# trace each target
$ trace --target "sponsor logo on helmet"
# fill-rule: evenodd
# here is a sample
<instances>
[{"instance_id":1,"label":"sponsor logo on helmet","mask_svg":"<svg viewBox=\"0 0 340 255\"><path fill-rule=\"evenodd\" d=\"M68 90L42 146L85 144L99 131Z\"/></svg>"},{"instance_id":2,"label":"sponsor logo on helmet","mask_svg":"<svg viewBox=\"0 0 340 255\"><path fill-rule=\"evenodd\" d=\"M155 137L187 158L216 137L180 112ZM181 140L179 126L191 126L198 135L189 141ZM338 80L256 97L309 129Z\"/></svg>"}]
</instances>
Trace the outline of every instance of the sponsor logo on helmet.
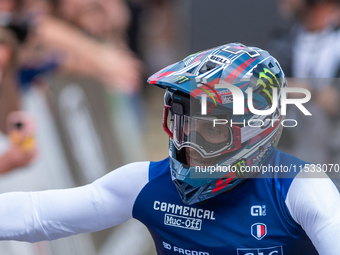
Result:
<instances>
[{"instance_id":1,"label":"sponsor logo on helmet","mask_svg":"<svg viewBox=\"0 0 340 255\"><path fill-rule=\"evenodd\" d=\"M246 167L246 159L241 159L237 161L233 164L232 168L234 167L236 170L236 174L238 178L244 177L244 171L243 173L242 168Z\"/></svg>"},{"instance_id":2,"label":"sponsor logo on helmet","mask_svg":"<svg viewBox=\"0 0 340 255\"><path fill-rule=\"evenodd\" d=\"M210 55L209 58L210 61L221 64L230 64L231 62L231 60L225 57L218 55Z\"/></svg>"},{"instance_id":3,"label":"sponsor logo on helmet","mask_svg":"<svg viewBox=\"0 0 340 255\"><path fill-rule=\"evenodd\" d=\"M254 93L260 93L260 95L264 97L269 105L272 105L273 101L273 98L269 90L273 90L273 88L276 88L281 89L280 81L278 79L274 73L270 70L263 64L259 64L254 70L253 72L255 76L258 76L257 79L255 88Z\"/></svg>"},{"instance_id":4,"label":"sponsor logo on helmet","mask_svg":"<svg viewBox=\"0 0 340 255\"><path fill-rule=\"evenodd\" d=\"M231 95L223 95L221 96L222 102L222 104L226 104L234 102L233 101L233 96Z\"/></svg>"},{"instance_id":5,"label":"sponsor logo on helmet","mask_svg":"<svg viewBox=\"0 0 340 255\"><path fill-rule=\"evenodd\" d=\"M212 192L213 193L217 192L217 191L221 190L227 186L233 179L237 178L241 178L245 176L244 170L246 167L246 159L243 158L238 160L235 163L228 167L228 171L230 172L223 177L218 180L217 179L216 185Z\"/></svg>"},{"instance_id":6,"label":"sponsor logo on helmet","mask_svg":"<svg viewBox=\"0 0 340 255\"><path fill-rule=\"evenodd\" d=\"M189 81L191 81L189 80L191 79L186 76L178 76L172 80L172 82L180 85L185 83Z\"/></svg>"},{"instance_id":7,"label":"sponsor logo on helmet","mask_svg":"<svg viewBox=\"0 0 340 255\"><path fill-rule=\"evenodd\" d=\"M260 162L267 156L272 149L272 144L270 143L265 146L260 146L259 149L259 153L252 158L251 160L253 164Z\"/></svg>"},{"instance_id":8,"label":"sponsor logo on helmet","mask_svg":"<svg viewBox=\"0 0 340 255\"><path fill-rule=\"evenodd\" d=\"M223 177L218 180L217 179L216 185L212 192L213 193L214 193L221 190L226 187L227 187L230 182L234 179L236 178L236 174L232 172L231 172L227 174Z\"/></svg>"}]
</instances>

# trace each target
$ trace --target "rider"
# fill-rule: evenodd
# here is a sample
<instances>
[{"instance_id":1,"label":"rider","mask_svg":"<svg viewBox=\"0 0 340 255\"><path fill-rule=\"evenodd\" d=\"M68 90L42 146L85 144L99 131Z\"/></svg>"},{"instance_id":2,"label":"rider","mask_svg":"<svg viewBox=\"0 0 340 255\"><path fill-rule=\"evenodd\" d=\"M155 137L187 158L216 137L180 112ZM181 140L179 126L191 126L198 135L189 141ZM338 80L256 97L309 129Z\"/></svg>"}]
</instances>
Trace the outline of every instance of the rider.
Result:
<instances>
[{"instance_id":1,"label":"rider","mask_svg":"<svg viewBox=\"0 0 340 255\"><path fill-rule=\"evenodd\" d=\"M169 152L170 158L159 162L139 162L124 166L85 186L63 190L53 190L30 193L9 193L0 195L0 238L6 240L21 240L33 242L44 240L50 240L75 234L96 231L119 224L133 217L139 220L147 226L155 242L158 254L192 254L209 255L218 254L278 255L287 254L294 255L309 254L336 255L340 249L340 243L337 238L340 227L340 197L338 191L325 173L321 173L315 178L311 178L305 162L275 149L280 137L284 120L280 105L281 93L286 84L284 74L278 62L267 52L258 48L245 46L237 43L224 45L191 55L183 60L164 69L149 78L149 83L166 88L163 127L170 137Z\"/></svg>"}]
</instances>

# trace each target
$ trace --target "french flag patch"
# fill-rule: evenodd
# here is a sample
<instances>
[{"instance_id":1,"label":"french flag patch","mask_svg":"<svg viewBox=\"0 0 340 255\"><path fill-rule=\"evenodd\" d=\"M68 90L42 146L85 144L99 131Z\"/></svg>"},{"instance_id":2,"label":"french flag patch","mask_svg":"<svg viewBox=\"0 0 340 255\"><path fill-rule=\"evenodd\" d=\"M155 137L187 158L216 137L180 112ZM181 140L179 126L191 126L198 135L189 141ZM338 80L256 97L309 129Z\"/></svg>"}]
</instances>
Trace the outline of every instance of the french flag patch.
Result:
<instances>
[{"instance_id":1,"label":"french flag patch","mask_svg":"<svg viewBox=\"0 0 340 255\"><path fill-rule=\"evenodd\" d=\"M258 240L261 240L267 233L267 228L265 224L261 223L256 223L251 226L251 232L252 236Z\"/></svg>"}]
</instances>

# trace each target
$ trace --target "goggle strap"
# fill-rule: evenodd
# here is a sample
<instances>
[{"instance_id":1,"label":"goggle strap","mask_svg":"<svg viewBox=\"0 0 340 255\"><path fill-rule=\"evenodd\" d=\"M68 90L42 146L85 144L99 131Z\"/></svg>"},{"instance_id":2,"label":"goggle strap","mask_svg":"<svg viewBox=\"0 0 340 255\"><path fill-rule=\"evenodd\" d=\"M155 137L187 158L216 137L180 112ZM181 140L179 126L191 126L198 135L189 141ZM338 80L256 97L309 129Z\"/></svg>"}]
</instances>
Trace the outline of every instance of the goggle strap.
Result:
<instances>
[{"instance_id":1,"label":"goggle strap","mask_svg":"<svg viewBox=\"0 0 340 255\"><path fill-rule=\"evenodd\" d=\"M165 132L169 135L172 140L173 138L173 134L168 127L167 123L168 113L170 110L171 106L169 105L165 105L163 109L163 128Z\"/></svg>"}]
</instances>

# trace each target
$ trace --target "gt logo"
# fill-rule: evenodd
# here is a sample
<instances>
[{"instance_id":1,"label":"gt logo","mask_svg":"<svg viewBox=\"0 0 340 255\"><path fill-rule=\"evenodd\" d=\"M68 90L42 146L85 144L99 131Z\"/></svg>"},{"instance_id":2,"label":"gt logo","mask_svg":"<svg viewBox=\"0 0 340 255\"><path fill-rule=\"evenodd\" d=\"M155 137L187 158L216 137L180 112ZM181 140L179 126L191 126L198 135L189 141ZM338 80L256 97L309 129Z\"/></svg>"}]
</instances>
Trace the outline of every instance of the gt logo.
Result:
<instances>
[{"instance_id":1,"label":"gt logo","mask_svg":"<svg viewBox=\"0 0 340 255\"><path fill-rule=\"evenodd\" d=\"M283 255L282 246L274 246L276 247L264 248L244 249L237 249L237 255Z\"/></svg>"}]
</instances>

